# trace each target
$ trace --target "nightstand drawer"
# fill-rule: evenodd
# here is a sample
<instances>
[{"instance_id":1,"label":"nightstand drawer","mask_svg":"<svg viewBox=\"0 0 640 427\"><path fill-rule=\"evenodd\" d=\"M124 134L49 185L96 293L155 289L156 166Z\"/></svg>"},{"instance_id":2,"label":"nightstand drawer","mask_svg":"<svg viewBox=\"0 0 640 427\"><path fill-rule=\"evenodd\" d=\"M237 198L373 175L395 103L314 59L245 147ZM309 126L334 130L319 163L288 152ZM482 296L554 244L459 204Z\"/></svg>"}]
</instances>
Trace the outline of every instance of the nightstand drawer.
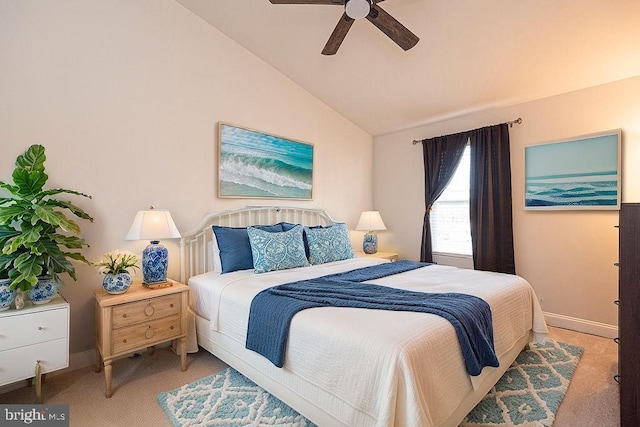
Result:
<instances>
[{"instance_id":1,"label":"nightstand drawer","mask_svg":"<svg viewBox=\"0 0 640 427\"><path fill-rule=\"evenodd\" d=\"M123 304L113 307L112 328L116 329L133 325L142 322L146 322L168 316L180 314L181 302L181 294L173 294L160 297L146 299L141 301Z\"/></svg>"},{"instance_id":2,"label":"nightstand drawer","mask_svg":"<svg viewBox=\"0 0 640 427\"><path fill-rule=\"evenodd\" d=\"M65 338L27 346L0 352L0 386L36 376L35 372L37 360L40 360L42 368L42 373L45 373L68 367L68 340Z\"/></svg>"},{"instance_id":3,"label":"nightstand drawer","mask_svg":"<svg viewBox=\"0 0 640 427\"><path fill-rule=\"evenodd\" d=\"M1 351L68 337L68 307L65 308L49 310L38 312L27 312L15 311L16 315L9 315L0 319L0 351Z\"/></svg>"},{"instance_id":4,"label":"nightstand drawer","mask_svg":"<svg viewBox=\"0 0 640 427\"><path fill-rule=\"evenodd\" d=\"M176 315L149 322L146 322L132 326L118 329L112 331L113 354L118 354L128 350L140 348L169 340L178 337L182 335L181 324L181 315Z\"/></svg>"}]
</instances>

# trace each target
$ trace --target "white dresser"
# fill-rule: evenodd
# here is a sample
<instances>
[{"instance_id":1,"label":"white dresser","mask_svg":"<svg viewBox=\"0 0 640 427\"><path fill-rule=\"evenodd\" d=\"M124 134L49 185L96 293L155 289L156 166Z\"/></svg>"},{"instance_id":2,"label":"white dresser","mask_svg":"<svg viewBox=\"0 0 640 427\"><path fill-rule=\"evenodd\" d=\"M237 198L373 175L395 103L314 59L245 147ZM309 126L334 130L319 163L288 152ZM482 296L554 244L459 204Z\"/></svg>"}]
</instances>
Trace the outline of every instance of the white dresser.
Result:
<instances>
[{"instance_id":1,"label":"white dresser","mask_svg":"<svg viewBox=\"0 0 640 427\"><path fill-rule=\"evenodd\" d=\"M22 310L10 309L0 313L0 386L35 377L36 391L36 402L41 403L41 375L50 372L68 367L69 361L69 303L62 297L57 294L51 302L41 305L35 305L28 301Z\"/></svg>"}]
</instances>

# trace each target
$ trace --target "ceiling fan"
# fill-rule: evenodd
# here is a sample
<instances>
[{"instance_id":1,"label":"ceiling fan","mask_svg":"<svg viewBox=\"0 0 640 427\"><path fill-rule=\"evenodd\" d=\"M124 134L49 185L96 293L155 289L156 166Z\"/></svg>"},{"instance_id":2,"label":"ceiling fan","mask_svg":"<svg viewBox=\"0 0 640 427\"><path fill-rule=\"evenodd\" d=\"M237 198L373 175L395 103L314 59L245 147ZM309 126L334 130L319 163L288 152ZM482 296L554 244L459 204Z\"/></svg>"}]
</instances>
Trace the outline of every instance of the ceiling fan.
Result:
<instances>
[{"instance_id":1,"label":"ceiling fan","mask_svg":"<svg viewBox=\"0 0 640 427\"><path fill-rule=\"evenodd\" d=\"M410 49L416 45L419 40L419 38L376 4L385 0L268 0L273 4L301 4L324 5L340 5L344 6L344 12L324 48L321 54L328 55L334 55L337 51L354 21L365 17L405 51Z\"/></svg>"}]
</instances>

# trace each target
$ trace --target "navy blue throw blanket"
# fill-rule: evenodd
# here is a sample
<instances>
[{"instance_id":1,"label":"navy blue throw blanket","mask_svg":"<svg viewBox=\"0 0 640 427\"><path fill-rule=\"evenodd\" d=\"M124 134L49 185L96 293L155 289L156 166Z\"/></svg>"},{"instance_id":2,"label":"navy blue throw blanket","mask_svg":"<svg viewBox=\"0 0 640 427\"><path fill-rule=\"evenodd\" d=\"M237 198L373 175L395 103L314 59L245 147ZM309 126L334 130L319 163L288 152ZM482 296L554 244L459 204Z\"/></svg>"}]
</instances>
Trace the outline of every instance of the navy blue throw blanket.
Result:
<instances>
[{"instance_id":1,"label":"navy blue throw blanket","mask_svg":"<svg viewBox=\"0 0 640 427\"><path fill-rule=\"evenodd\" d=\"M479 375L485 366L497 367L499 363L495 354L491 311L489 305L482 299L471 295L456 293L424 293L370 284L359 283L430 265L406 260L393 263L387 263L302 281L275 286L262 291L252 300L248 325L246 348L258 352L278 367L283 366L290 325L293 316L301 310L317 307L349 307L430 313L438 315L449 321L454 327L461 347L467 370L470 375Z\"/></svg>"}]
</instances>

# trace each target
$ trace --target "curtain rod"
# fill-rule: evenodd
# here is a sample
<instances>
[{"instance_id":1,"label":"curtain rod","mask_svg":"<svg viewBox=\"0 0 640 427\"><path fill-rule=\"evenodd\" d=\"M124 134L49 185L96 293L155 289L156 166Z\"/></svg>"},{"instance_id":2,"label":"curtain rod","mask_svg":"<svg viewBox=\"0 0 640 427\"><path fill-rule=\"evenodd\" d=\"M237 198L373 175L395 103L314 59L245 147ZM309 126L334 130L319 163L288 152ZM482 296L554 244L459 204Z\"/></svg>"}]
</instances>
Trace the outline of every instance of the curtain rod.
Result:
<instances>
[{"instance_id":1,"label":"curtain rod","mask_svg":"<svg viewBox=\"0 0 640 427\"><path fill-rule=\"evenodd\" d=\"M521 119L523 118L517 118L516 120L504 122L510 126L508 127L513 127L514 124L521 124L523 120ZM422 140L413 140L412 144L414 145L418 144L422 142Z\"/></svg>"}]
</instances>

